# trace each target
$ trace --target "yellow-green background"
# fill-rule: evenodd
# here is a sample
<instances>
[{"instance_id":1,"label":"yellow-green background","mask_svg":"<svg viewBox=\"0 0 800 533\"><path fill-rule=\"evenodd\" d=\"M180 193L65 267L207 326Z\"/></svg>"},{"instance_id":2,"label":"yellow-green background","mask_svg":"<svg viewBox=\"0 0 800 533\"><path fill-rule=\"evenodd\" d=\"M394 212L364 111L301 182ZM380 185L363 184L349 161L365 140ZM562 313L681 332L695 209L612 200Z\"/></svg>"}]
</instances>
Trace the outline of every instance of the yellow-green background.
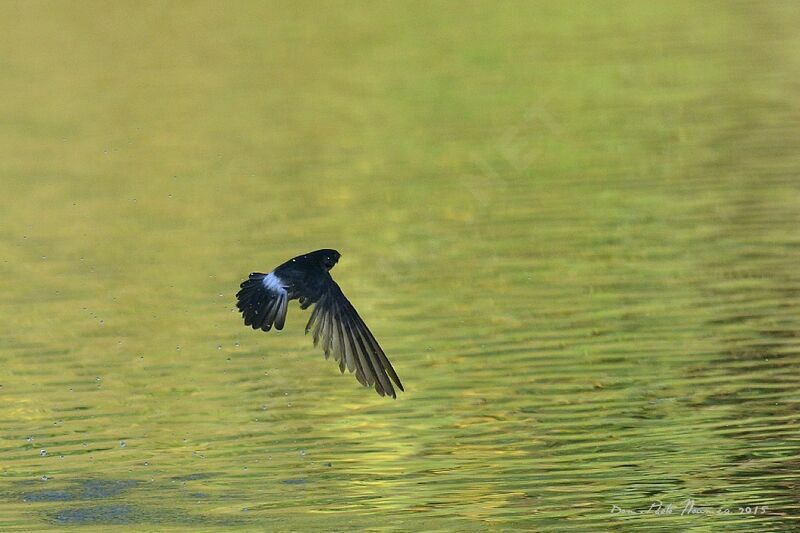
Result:
<instances>
[{"instance_id":1,"label":"yellow-green background","mask_svg":"<svg viewBox=\"0 0 800 533\"><path fill-rule=\"evenodd\" d=\"M0 16L0 530L16 532L50 528L168 530L498 530L783 531L798 528L800 476L800 8L796 2L1 2ZM396 401L381 398L338 371L303 335L305 314L292 305L285 331L267 334L245 329L233 303L241 278L318 247L336 247L344 256L333 273L378 337L407 387ZM672 515L612 516L611 506L646 510L656 499L676 506ZM731 509L727 516L679 516L689 497L700 507ZM765 515L738 516L738 507L768 505Z\"/></svg>"}]
</instances>

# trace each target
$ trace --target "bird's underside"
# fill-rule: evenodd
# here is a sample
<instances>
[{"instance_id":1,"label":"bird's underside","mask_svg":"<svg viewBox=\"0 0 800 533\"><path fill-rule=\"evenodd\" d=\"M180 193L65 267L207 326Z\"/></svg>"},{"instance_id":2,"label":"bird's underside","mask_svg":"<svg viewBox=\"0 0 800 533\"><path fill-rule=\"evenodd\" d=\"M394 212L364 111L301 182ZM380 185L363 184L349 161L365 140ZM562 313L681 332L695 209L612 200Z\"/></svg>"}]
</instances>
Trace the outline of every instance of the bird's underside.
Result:
<instances>
[{"instance_id":1,"label":"bird's underside","mask_svg":"<svg viewBox=\"0 0 800 533\"><path fill-rule=\"evenodd\" d=\"M237 296L237 306L243 316L245 325L265 331L275 328L280 330L284 327L289 300L298 299L303 310L314 304L305 332L312 332L314 346L321 345L327 360L331 356L338 362L341 373L348 369L362 385L375 388L376 392L382 396L386 395L396 398L395 386L403 392L403 386L389 360L369 329L326 269L317 270L302 262L309 256L300 256L280 266L269 274L253 273L242 284Z\"/></svg>"}]
</instances>

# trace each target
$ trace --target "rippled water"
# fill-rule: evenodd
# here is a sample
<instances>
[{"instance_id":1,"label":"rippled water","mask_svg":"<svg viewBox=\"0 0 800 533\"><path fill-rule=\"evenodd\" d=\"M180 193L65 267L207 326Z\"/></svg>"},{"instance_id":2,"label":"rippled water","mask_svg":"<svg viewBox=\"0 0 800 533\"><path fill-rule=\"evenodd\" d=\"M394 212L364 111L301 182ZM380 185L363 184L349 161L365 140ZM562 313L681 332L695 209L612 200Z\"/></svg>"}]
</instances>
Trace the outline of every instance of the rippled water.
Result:
<instances>
[{"instance_id":1,"label":"rippled water","mask_svg":"<svg viewBox=\"0 0 800 533\"><path fill-rule=\"evenodd\" d=\"M115 523L148 530L317 529L749 530L782 531L797 528L800 455L800 187L799 10L795 3L420 3L188 4L3 2L0 6L0 489L0 530L23 531L68 526L104 530ZM286 330L265 335L243 327L232 300L242 277L318 247L335 247L344 254L334 273L393 361L408 391L394 401L378 397L328 362L302 333L308 313L291 306Z\"/></svg>"}]
</instances>

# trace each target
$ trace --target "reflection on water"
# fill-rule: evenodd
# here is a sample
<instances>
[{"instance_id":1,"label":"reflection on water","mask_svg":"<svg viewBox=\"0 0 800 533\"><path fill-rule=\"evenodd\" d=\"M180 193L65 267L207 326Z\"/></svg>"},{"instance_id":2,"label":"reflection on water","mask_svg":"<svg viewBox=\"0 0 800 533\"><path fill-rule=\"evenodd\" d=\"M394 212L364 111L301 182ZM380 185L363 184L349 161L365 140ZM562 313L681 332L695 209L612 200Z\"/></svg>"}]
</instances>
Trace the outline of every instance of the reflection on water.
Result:
<instances>
[{"instance_id":1,"label":"reflection on water","mask_svg":"<svg viewBox=\"0 0 800 533\"><path fill-rule=\"evenodd\" d=\"M18 4L1 5L0 204L0 406L1 530L24 531L56 525L138 524L179 530L347 528L597 530L612 527L670 531L690 527L785 531L797 516L799 335L800 183L797 18L794 3L582 5L412 4L239 4L232 10L213 3L143 7L138 4ZM384 346L408 389L396 402L378 397L344 376L301 334L308 315L292 307L285 331L259 335L243 327L232 300L242 276L321 246L343 251L336 277ZM655 501L674 512L611 513L611 509L649 510ZM680 515L687 499L711 513Z\"/></svg>"}]
</instances>

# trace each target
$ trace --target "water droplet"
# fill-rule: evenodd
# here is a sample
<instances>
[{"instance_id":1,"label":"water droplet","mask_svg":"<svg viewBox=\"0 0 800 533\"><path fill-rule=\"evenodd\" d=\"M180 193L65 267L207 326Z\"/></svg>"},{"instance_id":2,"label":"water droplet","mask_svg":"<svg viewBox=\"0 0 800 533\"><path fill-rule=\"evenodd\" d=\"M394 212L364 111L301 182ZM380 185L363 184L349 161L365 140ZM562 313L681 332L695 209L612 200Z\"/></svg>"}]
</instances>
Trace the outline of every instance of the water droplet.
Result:
<instances>
[{"instance_id":1,"label":"water droplet","mask_svg":"<svg viewBox=\"0 0 800 533\"><path fill-rule=\"evenodd\" d=\"M41 480L44 481L46 481L50 479L47 475L43 475L42 477L41 475Z\"/></svg>"},{"instance_id":2,"label":"water droplet","mask_svg":"<svg viewBox=\"0 0 800 533\"><path fill-rule=\"evenodd\" d=\"M217 348L218 350L222 350L222 345L218 345Z\"/></svg>"},{"instance_id":3,"label":"water droplet","mask_svg":"<svg viewBox=\"0 0 800 533\"><path fill-rule=\"evenodd\" d=\"M126 447L126 442L123 440L122 440L119 442L119 446L122 448Z\"/></svg>"},{"instance_id":4,"label":"water droplet","mask_svg":"<svg viewBox=\"0 0 800 533\"><path fill-rule=\"evenodd\" d=\"M306 453L305 449L300 449L299 451L299 455L301 456L305 456L306 454Z\"/></svg>"},{"instance_id":5,"label":"water droplet","mask_svg":"<svg viewBox=\"0 0 800 533\"><path fill-rule=\"evenodd\" d=\"M40 456L44 457L45 456L47 455L47 451L45 449L41 449L40 452Z\"/></svg>"}]
</instances>

